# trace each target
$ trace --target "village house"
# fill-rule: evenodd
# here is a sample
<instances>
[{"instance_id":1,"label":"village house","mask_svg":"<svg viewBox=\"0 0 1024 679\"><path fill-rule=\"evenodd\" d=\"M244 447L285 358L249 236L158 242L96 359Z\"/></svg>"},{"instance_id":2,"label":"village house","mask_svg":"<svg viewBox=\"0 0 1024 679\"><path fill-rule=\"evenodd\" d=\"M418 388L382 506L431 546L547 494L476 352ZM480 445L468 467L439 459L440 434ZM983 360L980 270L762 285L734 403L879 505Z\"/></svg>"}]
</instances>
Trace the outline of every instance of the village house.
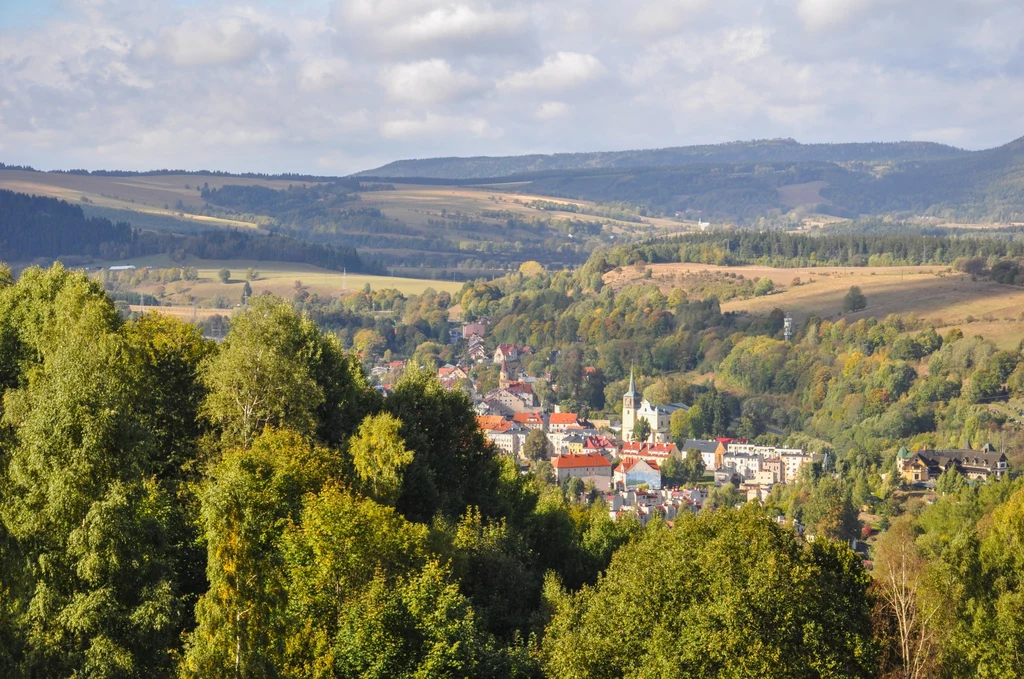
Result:
<instances>
[{"instance_id":1,"label":"village house","mask_svg":"<svg viewBox=\"0 0 1024 679\"><path fill-rule=\"evenodd\" d=\"M516 361L519 357L519 353L517 347L513 344L499 344L496 349L493 355L493 363L500 364L505 361Z\"/></svg>"},{"instance_id":2,"label":"village house","mask_svg":"<svg viewBox=\"0 0 1024 679\"><path fill-rule=\"evenodd\" d=\"M484 402L492 402L501 406L510 414L534 410L539 407L538 400L530 385L520 382L512 382L501 388L489 392L484 398Z\"/></svg>"},{"instance_id":3,"label":"village house","mask_svg":"<svg viewBox=\"0 0 1024 679\"><path fill-rule=\"evenodd\" d=\"M639 458L625 457L615 469L613 479L616 487L623 489L635 489L642 485L655 490L662 489L662 478L660 468L657 462Z\"/></svg>"},{"instance_id":4,"label":"village house","mask_svg":"<svg viewBox=\"0 0 1024 679\"><path fill-rule=\"evenodd\" d=\"M451 390L460 386L463 380L467 380L469 376L468 372L463 368L459 366L446 365L438 369L437 374L438 379L444 389Z\"/></svg>"},{"instance_id":5,"label":"village house","mask_svg":"<svg viewBox=\"0 0 1024 679\"><path fill-rule=\"evenodd\" d=\"M624 442L620 451L620 456L624 458L629 457L643 459L660 463L671 457L680 458L680 452L674 443Z\"/></svg>"},{"instance_id":6,"label":"village house","mask_svg":"<svg viewBox=\"0 0 1024 679\"><path fill-rule=\"evenodd\" d=\"M723 455L722 467L731 469L743 479L752 479L757 473L761 471L761 464L762 458L758 455L743 453L738 453L728 452Z\"/></svg>"},{"instance_id":7,"label":"village house","mask_svg":"<svg viewBox=\"0 0 1024 679\"><path fill-rule=\"evenodd\" d=\"M725 445L716 440L686 439L680 451L681 457L685 458L687 453L693 449L698 450L701 454L705 468L709 470L713 470L722 466L722 457L726 451Z\"/></svg>"},{"instance_id":8,"label":"village house","mask_svg":"<svg viewBox=\"0 0 1024 679\"><path fill-rule=\"evenodd\" d=\"M543 413L533 412L518 412L513 415L513 421L529 429L539 429L543 431L546 427L546 422Z\"/></svg>"},{"instance_id":9,"label":"village house","mask_svg":"<svg viewBox=\"0 0 1024 679\"><path fill-rule=\"evenodd\" d=\"M646 525L649 520L656 517L671 523L682 512L697 513L709 497L706 489L697 487L689 489L666 489L641 491L633 489L607 493L603 497L613 522L629 515L638 519L642 525Z\"/></svg>"},{"instance_id":10,"label":"village house","mask_svg":"<svg viewBox=\"0 0 1024 679\"><path fill-rule=\"evenodd\" d=\"M488 357L488 353L482 342L480 343L472 344L468 351L468 356L471 361L478 364L486 361Z\"/></svg>"},{"instance_id":11,"label":"village house","mask_svg":"<svg viewBox=\"0 0 1024 679\"><path fill-rule=\"evenodd\" d=\"M494 415L486 415L477 417L478 423L486 438L494 444L503 454L515 457L520 457L520 452L525 444L525 440L528 430L514 422L508 420L503 417Z\"/></svg>"},{"instance_id":12,"label":"village house","mask_svg":"<svg viewBox=\"0 0 1024 679\"><path fill-rule=\"evenodd\" d=\"M601 455L596 454L572 455L563 455L552 458L551 464L555 472L556 480L559 484L570 478L579 478L586 483L591 482L598 490L607 491L610 487L612 471L610 462Z\"/></svg>"},{"instance_id":13,"label":"village house","mask_svg":"<svg viewBox=\"0 0 1024 679\"><path fill-rule=\"evenodd\" d=\"M617 444L602 434L590 434L585 437L583 448L584 453L600 453L608 459L611 459L618 455L619 448Z\"/></svg>"},{"instance_id":14,"label":"village house","mask_svg":"<svg viewBox=\"0 0 1024 679\"><path fill-rule=\"evenodd\" d=\"M911 453L903 446L898 453L899 472L904 481L911 483L936 479L946 470L953 469L970 480L996 478L1000 478L1007 472L1008 464L1005 454L997 452L989 445L984 450L978 451L967 449L932 450L921 450Z\"/></svg>"},{"instance_id":15,"label":"village house","mask_svg":"<svg viewBox=\"0 0 1024 679\"><path fill-rule=\"evenodd\" d=\"M632 441L634 429L640 420L646 420L650 426L651 433L647 440L654 443L665 443L671 441L670 420L672 414L679 410L688 410L689 406L682 404L654 405L640 396L636 389L633 371L631 370L629 388L623 397L622 416L622 438L627 441Z\"/></svg>"},{"instance_id":16,"label":"village house","mask_svg":"<svg viewBox=\"0 0 1024 679\"><path fill-rule=\"evenodd\" d=\"M486 327L482 322L471 322L463 325L462 330L462 335L463 339L468 340L475 336L481 338L485 335Z\"/></svg>"}]
</instances>

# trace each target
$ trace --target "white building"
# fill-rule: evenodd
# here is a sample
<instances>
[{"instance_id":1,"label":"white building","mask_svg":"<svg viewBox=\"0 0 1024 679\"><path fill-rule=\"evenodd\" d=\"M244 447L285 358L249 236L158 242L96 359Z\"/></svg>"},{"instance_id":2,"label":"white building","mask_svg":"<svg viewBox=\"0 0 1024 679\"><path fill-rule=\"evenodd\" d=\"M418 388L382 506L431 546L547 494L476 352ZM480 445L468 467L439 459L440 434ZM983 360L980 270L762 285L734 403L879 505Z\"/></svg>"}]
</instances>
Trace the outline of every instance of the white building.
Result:
<instances>
[{"instance_id":1,"label":"white building","mask_svg":"<svg viewBox=\"0 0 1024 679\"><path fill-rule=\"evenodd\" d=\"M688 411L689 406L682 404L654 405L645 399L641 399L640 394L636 391L634 375L631 369L629 388L623 398L622 425L622 436L625 441L632 441L634 429L640 420L645 420L650 424L651 434L647 440L656 443L665 443L671 441L670 422L671 415L678 410Z\"/></svg>"}]
</instances>

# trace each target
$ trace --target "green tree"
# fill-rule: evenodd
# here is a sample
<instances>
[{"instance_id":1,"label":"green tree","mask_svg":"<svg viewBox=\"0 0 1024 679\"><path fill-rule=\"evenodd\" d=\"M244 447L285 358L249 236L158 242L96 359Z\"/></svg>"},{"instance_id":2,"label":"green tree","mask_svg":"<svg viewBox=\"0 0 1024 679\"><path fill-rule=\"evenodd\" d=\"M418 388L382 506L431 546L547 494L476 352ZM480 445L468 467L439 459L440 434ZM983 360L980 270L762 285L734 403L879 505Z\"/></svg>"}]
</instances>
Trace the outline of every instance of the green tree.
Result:
<instances>
[{"instance_id":1,"label":"green tree","mask_svg":"<svg viewBox=\"0 0 1024 679\"><path fill-rule=\"evenodd\" d=\"M857 312L867 307L867 300L859 286L854 285L850 287L849 292L844 296L843 309L844 312Z\"/></svg>"},{"instance_id":2,"label":"green tree","mask_svg":"<svg viewBox=\"0 0 1024 679\"><path fill-rule=\"evenodd\" d=\"M530 431L526 437L523 448L523 456L532 461L536 461L548 458L549 443L546 435L542 429L538 428Z\"/></svg>"},{"instance_id":3,"label":"green tree","mask_svg":"<svg viewBox=\"0 0 1024 679\"><path fill-rule=\"evenodd\" d=\"M468 506L478 506L486 517L498 516L509 510L501 498L501 467L494 452L479 429L471 403L464 392L444 390L433 374L408 367L384 403L384 409L403 422L399 434L408 448L414 452L413 460L406 469L396 507L407 519L426 522L439 513L452 520L459 518Z\"/></svg>"},{"instance_id":4,"label":"green tree","mask_svg":"<svg viewBox=\"0 0 1024 679\"><path fill-rule=\"evenodd\" d=\"M359 487L370 497L383 504L393 504L401 489L405 469L413 461L414 453L406 449L404 441L399 434L402 424L396 417L387 413L383 413L366 417L349 443L349 450L359 482Z\"/></svg>"},{"instance_id":5,"label":"green tree","mask_svg":"<svg viewBox=\"0 0 1024 679\"><path fill-rule=\"evenodd\" d=\"M241 298L241 303L245 304L247 300L251 297L253 292L249 281L246 281L243 286Z\"/></svg>"},{"instance_id":6,"label":"green tree","mask_svg":"<svg viewBox=\"0 0 1024 679\"><path fill-rule=\"evenodd\" d=\"M774 282L769 277L762 277L755 285L753 291L754 296L757 297L764 296L774 291Z\"/></svg>"},{"instance_id":7,"label":"green tree","mask_svg":"<svg viewBox=\"0 0 1024 679\"><path fill-rule=\"evenodd\" d=\"M649 440L652 432L650 423L645 419L639 419L635 424L632 433L632 440L635 442L644 442Z\"/></svg>"},{"instance_id":8,"label":"green tree","mask_svg":"<svg viewBox=\"0 0 1024 679\"><path fill-rule=\"evenodd\" d=\"M231 273L227 268L223 268L218 271L218 278L221 282L225 284L230 281Z\"/></svg>"},{"instance_id":9,"label":"green tree","mask_svg":"<svg viewBox=\"0 0 1024 679\"><path fill-rule=\"evenodd\" d=\"M703 480L705 472L705 464L701 452L695 449L690 449L686 451L685 457L681 464L682 470L683 483L695 484Z\"/></svg>"},{"instance_id":10,"label":"green tree","mask_svg":"<svg viewBox=\"0 0 1024 679\"><path fill-rule=\"evenodd\" d=\"M12 329L19 340L6 346L15 353L3 357L8 369L23 373L18 386L4 395L3 467L0 540L18 551L18 566L0 588L18 597L17 602L0 601L0 615L15 613L20 671L27 676L133 676L143 672L168 673L177 640L181 610L166 523L171 498L153 477L160 468L158 438L148 431L140 404L144 402L146 379L129 343L118 333L119 320L109 299L83 275L56 266L45 272L36 269L25 272L18 284L0 290L4 333Z\"/></svg>"},{"instance_id":11,"label":"green tree","mask_svg":"<svg viewBox=\"0 0 1024 679\"><path fill-rule=\"evenodd\" d=\"M869 581L857 556L844 545L821 539L807 547L793 533L752 508L743 511L723 510L697 515L681 515L671 530L648 528L641 539L622 548L597 586L552 602L555 612L546 632L543 650L547 675L560 677L709 676L832 677L874 677L875 669L869 603L866 593ZM656 561L663 565L652 572L648 565Z\"/></svg>"},{"instance_id":12,"label":"green tree","mask_svg":"<svg viewBox=\"0 0 1024 679\"><path fill-rule=\"evenodd\" d=\"M180 672L184 677L223 678L275 676L284 665L287 638L288 573L281 542L287 526L300 520L304 496L319 491L327 481L339 475L338 457L327 449L313 445L294 432L267 429L247 447L228 450L212 468L200 494L207 549L207 573L210 590L200 598L196 608L197 627L188 635Z\"/></svg>"},{"instance_id":13,"label":"green tree","mask_svg":"<svg viewBox=\"0 0 1024 679\"><path fill-rule=\"evenodd\" d=\"M670 419L670 431L676 445L681 448L685 444L685 440L690 437L690 416L688 410L678 409L671 414Z\"/></svg>"}]
</instances>

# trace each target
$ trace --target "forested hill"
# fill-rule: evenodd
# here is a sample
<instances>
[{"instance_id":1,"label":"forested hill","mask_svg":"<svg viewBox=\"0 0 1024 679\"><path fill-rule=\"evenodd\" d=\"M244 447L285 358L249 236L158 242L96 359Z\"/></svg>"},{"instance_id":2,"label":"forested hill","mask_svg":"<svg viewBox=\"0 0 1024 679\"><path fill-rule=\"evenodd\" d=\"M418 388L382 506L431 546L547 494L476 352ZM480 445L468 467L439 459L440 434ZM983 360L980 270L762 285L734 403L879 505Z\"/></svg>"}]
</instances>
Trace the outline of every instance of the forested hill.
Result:
<instances>
[{"instance_id":1,"label":"forested hill","mask_svg":"<svg viewBox=\"0 0 1024 679\"><path fill-rule=\"evenodd\" d=\"M333 246L309 242L285 236L256 234L224 229L188 235L142 231L125 222L114 223L105 218L85 216L81 207L61 200L0 190L0 261L17 262L64 257L93 258L112 260L163 253L171 254L174 259L189 255L205 259L242 259L304 263L335 270L345 269L355 272L375 272L374 266L364 263L354 248Z\"/></svg>"},{"instance_id":2,"label":"forested hill","mask_svg":"<svg viewBox=\"0 0 1024 679\"><path fill-rule=\"evenodd\" d=\"M657 149L496 157L442 158L399 160L357 175L380 177L415 177L457 179L493 178L540 171L689 165L702 163L791 162L823 161L828 162L898 162L970 156L970 152L945 145L929 142L856 143L834 144L802 144L792 139L771 139Z\"/></svg>"}]
</instances>

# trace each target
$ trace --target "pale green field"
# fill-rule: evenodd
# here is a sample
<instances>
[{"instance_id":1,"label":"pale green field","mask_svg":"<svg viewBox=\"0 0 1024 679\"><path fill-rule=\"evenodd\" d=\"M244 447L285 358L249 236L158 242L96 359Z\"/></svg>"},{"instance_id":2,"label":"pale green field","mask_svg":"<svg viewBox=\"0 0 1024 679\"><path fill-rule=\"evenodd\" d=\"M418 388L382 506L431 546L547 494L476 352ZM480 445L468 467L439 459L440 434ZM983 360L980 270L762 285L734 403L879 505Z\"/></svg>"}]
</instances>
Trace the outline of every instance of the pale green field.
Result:
<instances>
[{"instance_id":1,"label":"pale green field","mask_svg":"<svg viewBox=\"0 0 1024 679\"><path fill-rule=\"evenodd\" d=\"M427 289L456 293L464 285L459 282L335 272L306 264L233 260L204 260L189 258L184 265L197 267L200 278L198 281L181 281L163 285L164 303L190 307L194 304L204 305L221 295L233 304L240 299L247 268L252 267L258 271L259 279L250 283L254 294L266 292L288 298L294 296L296 280L307 290L322 297L339 296L359 290L369 283L371 290L394 288L406 295L422 294ZM103 266L132 264L138 267L167 268L175 265L164 255L107 263ZM134 288L139 292L157 294L161 284L151 283ZM232 273L228 284L220 283L217 272L226 267Z\"/></svg>"}]
</instances>

